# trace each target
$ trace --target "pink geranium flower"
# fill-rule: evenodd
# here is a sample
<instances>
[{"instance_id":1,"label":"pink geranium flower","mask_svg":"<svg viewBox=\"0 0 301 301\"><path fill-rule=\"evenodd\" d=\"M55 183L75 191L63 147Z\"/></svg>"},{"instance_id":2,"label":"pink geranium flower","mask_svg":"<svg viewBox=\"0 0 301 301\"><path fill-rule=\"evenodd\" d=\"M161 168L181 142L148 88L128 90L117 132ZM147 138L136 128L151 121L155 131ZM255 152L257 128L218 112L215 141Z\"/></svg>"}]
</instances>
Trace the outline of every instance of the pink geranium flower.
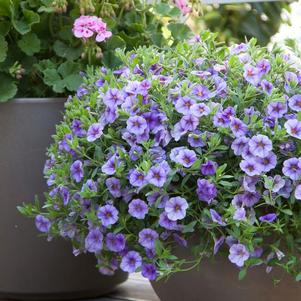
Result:
<instances>
[{"instance_id":1,"label":"pink geranium flower","mask_svg":"<svg viewBox=\"0 0 301 301\"><path fill-rule=\"evenodd\" d=\"M107 31L107 27L106 23L103 22L102 19L95 16L85 16L83 15L81 16L75 20L73 27L73 33L75 37L84 39L85 40L90 38L95 35L95 39L97 42L101 42L112 36L112 33L109 31Z\"/></svg>"},{"instance_id":2,"label":"pink geranium flower","mask_svg":"<svg viewBox=\"0 0 301 301\"><path fill-rule=\"evenodd\" d=\"M188 5L188 1L186 0L174 0L175 5L181 10L184 15L190 13L191 11L190 7Z\"/></svg>"}]
</instances>

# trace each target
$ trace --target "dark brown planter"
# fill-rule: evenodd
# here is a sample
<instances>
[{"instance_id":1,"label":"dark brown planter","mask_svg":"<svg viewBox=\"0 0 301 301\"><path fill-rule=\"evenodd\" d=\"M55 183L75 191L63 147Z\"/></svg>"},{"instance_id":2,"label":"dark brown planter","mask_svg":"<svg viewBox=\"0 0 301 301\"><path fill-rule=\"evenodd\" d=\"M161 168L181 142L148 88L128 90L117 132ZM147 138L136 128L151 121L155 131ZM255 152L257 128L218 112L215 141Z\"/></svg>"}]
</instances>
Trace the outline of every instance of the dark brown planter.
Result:
<instances>
[{"instance_id":1,"label":"dark brown planter","mask_svg":"<svg viewBox=\"0 0 301 301\"><path fill-rule=\"evenodd\" d=\"M102 276L95 267L96 262L93 256L83 255L77 257L73 256L70 244L61 240L48 242L43 238L39 238L36 230L33 221L20 215L16 208L20 203L32 201L36 194L42 196L46 188L42 173L45 158L45 151L51 140L51 136L54 132L56 123L61 119L64 101L63 99L17 99L0 105L0 199L1 203L0 212L0 265L1 269L0 276L0 299L8 298L33 300L82 298L95 297L112 291L116 285L126 280L127 274L119 272L114 277Z\"/></svg>"},{"instance_id":2,"label":"dark brown planter","mask_svg":"<svg viewBox=\"0 0 301 301\"><path fill-rule=\"evenodd\" d=\"M181 301L185 300L194 301L236 301L240 300L247 301L296 301L301 300L301 285L281 270L274 271L267 275L264 268L258 266L250 269L245 279L240 281L238 279L238 274L239 270L224 257L219 257L213 260L203 260L199 268L186 272L182 272L172 275L167 281L163 280L156 282L152 282L152 286L159 297L161 301ZM179 254L185 257L189 254L187 250L180 250ZM275 286L272 278L281 279L281 282Z\"/></svg>"}]
</instances>

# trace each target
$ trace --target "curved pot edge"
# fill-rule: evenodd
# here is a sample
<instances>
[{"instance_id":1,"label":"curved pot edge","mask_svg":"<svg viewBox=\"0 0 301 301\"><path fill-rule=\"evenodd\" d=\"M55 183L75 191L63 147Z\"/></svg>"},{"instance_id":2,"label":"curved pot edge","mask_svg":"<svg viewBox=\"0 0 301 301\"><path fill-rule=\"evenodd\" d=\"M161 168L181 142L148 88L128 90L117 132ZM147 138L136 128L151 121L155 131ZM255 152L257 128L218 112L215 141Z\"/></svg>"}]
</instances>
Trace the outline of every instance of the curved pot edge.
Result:
<instances>
[{"instance_id":1,"label":"curved pot edge","mask_svg":"<svg viewBox=\"0 0 301 301\"><path fill-rule=\"evenodd\" d=\"M4 103L1 104L5 105L9 105L10 103L15 104L22 104L31 103L29 104L36 103L40 103L38 104L46 103L50 103L50 102L54 103L58 103L65 102L67 98L59 97L58 98L54 97L51 97L47 98L14 98Z\"/></svg>"}]
</instances>

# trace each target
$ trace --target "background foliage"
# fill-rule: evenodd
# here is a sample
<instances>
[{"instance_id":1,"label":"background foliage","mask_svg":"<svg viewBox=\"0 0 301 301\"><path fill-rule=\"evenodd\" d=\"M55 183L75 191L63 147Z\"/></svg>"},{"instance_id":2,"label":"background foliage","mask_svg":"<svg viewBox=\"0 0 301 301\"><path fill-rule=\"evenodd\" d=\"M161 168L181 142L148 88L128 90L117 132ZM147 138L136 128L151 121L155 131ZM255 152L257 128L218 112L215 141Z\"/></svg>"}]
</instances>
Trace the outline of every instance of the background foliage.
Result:
<instances>
[{"instance_id":1,"label":"background foliage","mask_svg":"<svg viewBox=\"0 0 301 301\"><path fill-rule=\"evenodd\" d=\"M216 7L208 6L204 6L204 18L199 20L205 23L205 27L210 29L211 31L220 33L219 38L220 40L229 42L230 41L244 41L246 37L248 40L255 36L259 45L266 45L269 41L271 36L278 32L279 27L285 20L281 17L284 10L288 12L290 11L289 4L288 2L277 2L265 2L222 5Z\"/></svg>"},{"instance_id":2,"label":"background foliage","mask_svg":"<svg viewBox=\"0 0 301 301\"><path fill-rule=\"evenodd\" d=\"M16 95L24 97L42 97L52 95L65 94L76 89L81 81L79 74L80 70L84 70L87 64L87 60L83 51L82 41L74 37L71 30L74 20L81 14L90 14L100 16L107 24L109 30L113 32L113 37L94 50L96 59L91 63L95 65L103 64L112 68L119 64L114 54L114 49L125 47L129 50L139 46L152 44L160 46L167 42L162 33L163 20L165 25L174 25L170 27L174 39L183 39L190 30L187 26L181 23L176 23L181 14L180 10L175 7L158 7L158 11L150 10L151 6L143 1L113 0L98 0L93 2L85 0L79 1L68 1L68 7L65 0L28 0L24 1L16 0L2 0L0 4L0 100L4 101ZM157 17L164 13L168 20Z\"/></svg>"},{"instance_id":3,"label":"background foliage","mask_svg":"<svg viewBox=\"0 0 301 301\"><path fill-rule=\"evenodd\" d=\"M66 96L70 91L75 91L81 82L80 71L86 69L87 60L82 41L74 37L71 30L74 20L82 14L98 15L108 24L108 28L113 34L112 38L96 47L93 65L104 65L113 69L120 63L114 54L114 50L119 47L131 50L141 45L152 45L161 46L173 43L187 38L191 32L186 24L186 20L196 34L204 28L219 32L219 39L227 42L244 40L253 36L257 38L260 44L266 44L269 40L270 36L277 31L281 22L280 14L283 8L288 8L287 4L281 2L231 5L214 6L201 6L193 4L193 12L188 16L183 16L177 7L169 5L170 0L156 1L129 0L0 0L0 101L5 101L15 96L22 97Z\"/></svg>"}]
</instances>

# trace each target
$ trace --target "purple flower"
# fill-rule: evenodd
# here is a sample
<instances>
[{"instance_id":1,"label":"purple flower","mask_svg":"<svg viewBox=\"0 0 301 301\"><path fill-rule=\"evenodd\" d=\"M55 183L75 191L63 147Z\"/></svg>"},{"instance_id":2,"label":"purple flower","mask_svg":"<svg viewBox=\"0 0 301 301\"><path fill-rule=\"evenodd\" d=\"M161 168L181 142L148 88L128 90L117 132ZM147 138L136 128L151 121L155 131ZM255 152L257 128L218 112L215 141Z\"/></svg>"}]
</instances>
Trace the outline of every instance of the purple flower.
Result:
<instances>
[{"instance_id":1,"label":"purple flower","mask_svg":"<svg viewBox=\"0 0 301 301\"><path fill-rule=\"evenodd\" d=\"M294 195L297 200L301 200L301 184L300 184L296 187L295 192L295 194Z\"/></svg>"},{"instance_id":2,"label":"purple flower","mask_svg":"<svg viewBox=\"0 0 301 301\"><path fill-rule=\"evenodd\" d=\"M159 225L164 228L168 230L175 230L177 226L177 225L176 221L173 221L169 219L166 212L162 212L159 217Z\"/></svg>"},{"instance_id":3,"label":"purple flower","mask_svg":"<svg viewBox=\"0 0 301 301\"><path fill-rule=\"evenodd\" d=\"M301 110L301 94L297 94L293 96L289 99L288 104L289 102L289 107L293 110L297 112L300 112Z\"/></svg>"},{"instance_id":4,"label":"purple flower","mask_svg":"<svg viewBox=\"0 0 301 301\"><path fill-rule=\"evenodd\" d=\"M201 165L201 169L200 169L202 174L205 176L210 175L214 175L216 171L217 166L218 166L216 162L209 160L205 162L205 163Z\"/></svg>"},{"instance_id":5,"label":"purple flower","mask_svg":"<svg viewBox=\"0 0 301 301\"><path fill-rule=\"evenodd\" d=\"M82 124L80 120L76 119L74 119L71 126L73 134L79 137L84 137L86 135L86 131L83 129L82 128Z\"/></svg>"},{"instance_id":6,"label":"purple flower","mask_svg":"<svg viewBox=\"0 0 301 301\"><path fill-rule=\"evenodd\" d=\"M91 229L85 239L85 249L89 252L93 253L97 253L101 251L103 246L103 235L99 229Z\"/></svg>"},{"instance_id":7,"label":"purple flower","mask_svg":"<svg viewBox=\"0 0 301 301\"><path fill-rule=\"evenodd\" d=\"M283 162L283 166L282 170L283 174L291 179L291 180L296 181L300 179L301 175L301 160L297 158L294 157L286 160Z\"/></svg>"},{"instance_id":8,"label":"purple flower","mask_svg":"<svg viewBox=\"0 0 301 301\"><path fill-rule=\"evenodd\" d=\"M248 48L248 45L244 43L239 43L241 44L236 44L231 47L230 52L232 54L238 54L243 52L247 52Z\"/></svg>"},{"instance_id":9,"label":"purple flower","mask_svg":"<svg viewBox=\"0 0 301 301\"><path fill-rule=\"evenodd\" d=\"M280 175L276 175L272 178L273 177L268 177L268 180L272 182L272 189L271 187L272 192L276 193L280 191L279 190L285 186L285 179L283 179ZM269 189L271 188L266 185L265 184L265 188Z\"/></svg>"},{"instance_id":10,"label":"purple flower","mask_svg":"<svg viewBox=\"0 0 301 301\"><path fill-rule=\"evenodd\" d=\"M141 172L134 169L130 171L129 178L130 184L135 187L141 187L145 185L147 183L145 175Z\"/></svg>"},{"instance_id":11,"label":"purple flower","mask_svg":"<svg viewBox=\"0 0 301 301\"><path fill-rule=\"evenodd\" d=\"M252 177L248 176L244 176L243 181L243 187L245 191L254 192L256 192L256 185L259 181L260 178L256 176Z\"/></svg>"},{"instance_id":12,"label":"purple flower","mask_svg":"<svg viewBox=\"0 0 301 301\"><path fill-rule=\"evenodd\" d=\"M121 187L120 180L114 177L111 177L106 179L106 185L109 191L112 195L113 197L117 198L121 197Z\"/></svg>"},{"instance_id":13,"label":"purple flower","mask_svg":"<svg viewBox=\"0 0 301 301\"><path fill-rule=\"evenodd\" d=\"M281 153L286 155L290 152L291 152L295 151L296 147L295 143L293 141L289 141L287 142L281 143L279 146L279 148L281 152Z\"/></svg>"},{"instance_id":14,"label":"purple flower","mask_svg":"<svg viewBox=\"0 0 301 301\"><path fill-rule=\"evenodd\" d=\"M181 124L179 123L181 122L179 122L175 124L173 129L171 131L171 135L174 139L175 141L179 141L181 137L187 133L187 130L184 130Z\"/></svg>"},{"instance_id":15,"label":"purple flower","mask_svg":"<svg viewBox=\"0 0 301 301\"><path fill-rule=\"evenodd\" d=\"M129 203L128 210L129 214L134 217L138 219L144 219L146 214L148 213L148 206L143 200L139 199L134 199Z\"/></svg>"},{"instance_id":16,"label":"purple flower","mask_svg":"<svg viewBox=\"0 0 301 301\"><path fill-rule=\"evenodd\" d=\"M289 119L289 120L285 122L284 126L288 134L296 138L301 139L301 122L296 119Z\"/></svg>"},{"instance_id":17,"label":"purple flower","mask_svg":"<svg viewBox=\"0 0 301 301\"><path fill-rule=\"evenodd\" d=\"M245 136L248 130L248 126L239 119L237 118L232 118L230 125L230 127L232 131L236 138L237 137Z\"/></svg>"},{"instance_id":18,"label":"purple flower","mask_svg":"<svg viewBox=\"0 0 301 301\"><path fill-rule=\"evenodd\" d=\"M252 66L248 64L247 63L244 67L244 73L243 75L246 80L246 81L255 86L257 86L259 83L262 75L259 69Z\"/></svg>"},{"instance_id":19,"label":"purple flower","mask_svg":"<svg viewBox=\"0 0 301 301\"><path fill-rule=\"evenodd\" d=\"M114 107L106 107L104 113L102 117L104 118L104 122L110 124L115 122L118 117L119 116L116 108Z\"/></svg>"},{"instance_id":20,"label":"purple flower","mask_svg":"<svg viewBox=\"0 0 301 301\"><path fill-rule=\"evenodd\" d=\"M121 262L120 267L124 272L133 273L142 265L142 259L139 253L135 251L129 251L124 257L123 255Z\"/></svg>"},{"instance_id":21,"label":"purple flower","mask_svg":"<svg viewBox=\"0 0 301 301\"><path fill-rule=\"evenodd\" d=\"M263 216L260 216L259 219L261 222L268 222L270 223L276 220L277 218L277 214L274 213L270 213Z\"/></svg>"},{"instance_id":22,"label":"purple flower","mask_svg":"<svg viewBox=\"0 0 301 301\"><path fill-rule=\"evenodd\" d=\"M259 72L261 75L265 75L266 74L270 71L271 67L271 66L268 60L264 59L263 59L259 61L256 66L259 70Z\"/></svg>"},{"instance_id":23,"label":"purple flower","mask_svg":"<svg viewBox=\"0 0 301 301\"><path fill-rule=\"evenodd\" d=\"M96 140L102 136L103 132L103 125L99 123L93 123L89 128L87 134L87 140L88 142L92 142Z\"/></svg>"},{"instance_id":24,"label":"purple flower","mask_svg":"<svg viewBox=\"0 0 301 301\"><path fill-rule=\"evenodd\" d=\"M224 221L223 223L222 217L213 209L210 209L210 213L212 221L217 223L222 226L225 226L226 225Z\"/></svg>"},{"instance_id":25,"label":"purple flower","mask_svg":"<svg viewBox=\"0 0 301 301\"><path fill-rule=\"evenodd\" d=\"M233 219L237 221L245 221L246 219L246 212L244 208L242 207L238 208L237 208L233 216Z\"/></svg>"},{"instance_id":26,"label":"purple flower","mask_svg":"<svg viewBox=\"0 0 301 301\"><path fill-rule=\"evenodd\" d=\"M35 218L35 224L37 229L41 232L46 233L50 230L51 224L50 220L42 215L37 215Z\"/></svg>"},{"instance_id":27,"label":"purple flower","mask_svg":"<svg viewBox=\"0 0 301 301\"><path fill-rule=\"evenodd\" d=\"M234 118L235 113L235 109L231 106L228 106L227 108L222 111L223 116L225 117L228 123L230 123L231 119Z\"/></svg>"},{"instance_id":28,"label":"purple flower","mask_svg":"<svg viewBox=\"0 0 301 301\"><path fill-rule=\"evenodd\" d=\"M203 100L207 99L211 97L211 94L208 88L202 85L196 85L192 90L192 94L199 100Z\"/></svg>"},{"instance_id":29,"label":"purple flower","mask_svg":"<svg viewBox=\"0 0 301 301\"><path fill-rule=\"evenodd\" d=\"M244 245L242 244L233 244L230 248L229 253L230 251L229 257L228 257L231 262L235 264L239 267L243 267L245 261L248 260L248 259L250 255L248 251Z\"/></svg>"},{"instance_id":30,"label":"purple flower","mask_svg":"<svg viewBox=\"0 0 301 301\"><path fill-rule=\"evenodd\" d=\"M139 239L138 241L140 245L147 249L154 249L156 241L159 237L158 233L151 229L147 228L142 230L138 233Z\"/></svg>"},{"instance_id":31,"label":"purple flower","mask_svg":"<svg viewBox=\"0 0 301 301\"><path fill-rule=\"evenodd\" d=\"M86 183L83 185L82 190L83 192L85 188L89 189L92 192L97 192L97 186L95 182L91 179L88 179Z\"/></svg>"},{"instance_id":32,"label":"purple flower","mask_svg":"<svg viewBox=\"0 0 301 301\"><path fill-rule=\"evenodd\" d=\"M132 116L134 117L129 117L127 121L127 130L131 133L135 134L136 135L142 135L146 129L147 127L147 123L145 119L143 117L139 116Z\"/></svg>"},{"instance_id":33,"label":"purple flower","mask_svg":"<svg viewBox=\"0 0 301 301\"><path fill-rule=\"evenodd\" d=\"M176 111L185 115L190 114L191 112L191 108L195 103L196 102L187 96L183 96L185 97L180 97L176 102L175 107Z\"/></svg>"},{"instance_id":34,"label":"purple flower","mask_svg":"<svg viewBox=\"0 0 301 301\"><path fill-rule=\"evenodd\" d=\"M210 204L213 199L217 196L217 190L214 184L205 179L198 179L197 182L197 193L199 200L206 202L209 204Z\"/></svg>"},{"instance_id":35,"label":"purple flower","mask_svg":"<svg viewBox=\"0 0 301 301\"><path fill-rule=\"evenodd\" d=\"M70 198L70 194L69 189L63 186L64 187L60 187L59 190L59 192L63 200L63 204L66 205L69 203Z\"/></svg>"},{"instance_id":36,"label":"purple flower","mask_svg":"<svg viewBox=\"0 0 301 301\"><path fill-rule=\"evenodd\" d=\"M165 207L165 211L167 214L167 216L170 220L175 221L183 219L186 215L186 209L188 208L188 204L186 200L184 198L180 197L171 197L166 203Z\"/></svg>"},{"instance_id":37,"label":"purple flower","mask_svg":"<svg viewBox=\"0 0 301 301\"><path fill-rule=\"evenodd\" d=\"M242 53L238 55L238 57L241 63L245 64L250 62L251 60L251 58L249 54L247 53Z\"/></svg>"},{"instance_id":38,"label":"purple flower","mask_svg":"<svg viewBox=\"0 0 301 301\"><path fill-rule=\"evenodd\" d=\"M268 81L264 79L265 80L262 80L260 84L264 92L268 93L266 94L271 94L273 89L273 85Z\"/></svg>"},{"instance_id":39,"label":"purple flower","mask_svg":"<svg viewBox=\"0 0 301 301\"><path fill-rule=\"evenodd\" d=\"M255 159L251 158L249 159L243 160L240 162L240 166L241 170L245 172L247 175L252 176L259 175L263 172L261 164L258 163Z\"/></svg>"},{"instance_id":40,"label":"purple flower","mask_svg":"<svg viewBox=\"0 0 301 301\"><path fill-rule=\"evenodd\" d=\"M179 122L182 129L182 130L187 131L194 131L197 127L199 123L199 119L193 115L191 114L187 115L185 115L181 118L180 122Z\"/></svg>"},{"instance_id":41,"label":"purple flower","mask_svg":"<svg viewBox=\"0 0 301 301\"><path fill-rule=\"evenodd\" d=\"M166 153L164 149L159 146L157 146L149 149L150 157L151 155L151 160L155 163L160 163L165 160L166 160Z\"/></svg>"},{"instance_id":42,"label":"purple flower","mask_svg":"<svg viewBox=\"0 0 301 301\"><path fill-rule=\"evenodd\" d=\"M115 154L113 155L112 155L106 163L101 167L101 171L106 174L108 175L112 175L115 174L116 170L116 166L120 165L120 161L117 159L117 155Z\"/></svg>"},{"instance_id":43,"label":"purple flower","mask_svg":"<svg viewBox=\"0 0 301 301\"><path fill-rule=\"evenodd\" d=\"M272 102L268 105L267 110L267 114L269 117L276 118L280 118L284 116L287 112L287 107L285 103L279 102Z\"/></svg>"},{"instance_id":44,"label":"purple flower","mask_svg":"<svg viewBox=\"0 0 301 301\"><path fill-rule=\"evenodd\" d=\"M142 265L141 272L142 276L152 281L156 280L156 279L158 275L156 268L157 267L153 264L147 263L143 263Z\"/></svg>"},{"instance_id":45,"label":"purple flower","mask_svg":"<svg viewBox=\"0 0 301 301\"><path fill-rule=\"evenodd\" d=\"M216 113L213 117L213 124L217 127L228 127L229 123L229 119L222 113L224 112L220 112Z\"/></svg>"},{"instance_id":46,"label":"purple flower","mask_svg":"<svg viewBox=\"0 0 301 301\"><path fill-rule=\"evenodd\" d=\"M101 221L103 226L106 227L111 226L109 225L115 224L118 220L118 210L112 205L108 205L110 204L102 206L98 209L97 216Z\"/></svg>"},{"instance_id":47,"label":"purple flower","mask_svg":"<svg viewBox=\"0 0 301 301\"><path fill-rule=\"evenodd\" d=\"M237 156L242 154L244 150L248 147L248 144L250 139L245 137L238 137L240 138L236 138L232 143L231 148L234 152L235 156L236 154Z\"/></svg>"},{"instance_id":48,"label":"purple flower","mask_svg":"<svg viewBox=\"0 0 301 301\"><path fill-rule=\"evenodd\" d=\"M197 117L199 117L206 116L210 114L210 109L206 104L202 103L196 103L198 104L193 104L190 109L191 114Z\"/></svg>"},{"instance_id":49,"label":"purple flower","mask_svg":"<svg viewBox=\"0 0 301 301\"><path fill-rule=\"evenodd\" d=\"M249 142L249 149L251 153L255 156L257 156L263 158L267 156L272 149L272 143L270 139L267 136L259 134L257 135L252 137Z\"/></svg>"},{"instance_id":50,"label":"purple flower","mask_svg":"<svg viewBox=\"0 0 301 301\"><path fill-rule=\"evenodd\" d=\"M168 172L161 166L154 166L149 169L147 176L147 178L146 178L148 182L149 183L157 187L163 187L167 179L167 176Z\"/></svg>"},{"instance_id":51,"label":"purple flower","mask_svg":"<svg viewBox=\"0 0 301 301\"><path fill-rule=\"evenodd\" d=\"M193 164L197 159L195 152L193 150L185 149L186 148L179 150L179 152L175 159L176 159L176 162L182 165L187 168L191 167Z\"/></svg>"},{"instance_id":52,"label":"purple flower","mask_svg":"<svg viewBox=\"0 0 301 301\"><path fill-rule=\"evenodd\" d=\"M215 256L224 242L225 241L225 237L223 236L222 235L219 239L215 239L214 237L214 246L213 253Z\"/></svg>"},{"instance_id":53,"label":"purple flower","mask_svg":"<svg viewBox=\"0 0 301 301\"><path fill-rule=\"evenodd\" d=\"M204 147L206 145L201 136L201 133L198 131L194 131L194 132L189 134L188 137L188 142L191 147Z\"/></svg>"},{"instance_id":54,"label":"purple flower","mask_svg":"<svg viewBox=\"0 0 301 301\"><path fill-rule=\"evenodd\" d=\"M247 207L251 207L255 205L260 199L261 195L257 192L249 192L247 191L242 194L238 195L239 196L241 197L242 204L246 206Z\"/></svg>"},{"instance_id":55,"label":"purple flower","mask_svg":"<svg viewBox=\"0 0 301 301\"><path fill-rule=\"evenodd\" d=\"M122 104L122 103L124 99L123 95L118 89L114 88L113 89L109 89L106 93L103 98L103 101L105 105L111 108L114 108L118 105Z\"/></svg>"},{"instance_id":56,"label":"purple flower","mask_svg":"<svg viewBox=\"0 0 301 301\"><path fill-rule=\"evenodd\" d=\"M120 233L117 234L113 233L108 233L106 236L106 245L108 249L109 250L113 252L121 252L123 249L124 251L126 241L124 235Z\"/></svg>"},{"instance_id":57,"label":"purple flower","mask_svg":"<svg viewBox=\"0 0 301 301\"><path fill-rule=\"evenodd\" d=\"M104 85L105 81L104 79L99 79L95 81L96 88L97 87L102 87Z\"/></svg>"},{"instance_id":58,"label":"purple flower","mask_svg":"<svg viewBox=\"0 0 301 301\"><path fill-rule=\"evenodd\" d=\"M277 163L277 159L276 155L272 152L271 151L268 155L262 158L259 158L258 161L261 166L263 172L268 172L276 167Z\"/></svg>"},{"instance_id":59,"label":"purple flower","mask_svg":"<svg viewBox=\"0 0 301 301\"><path fill-rule=\"evenodd\" d=\"M288 199L290 197L291 193L293 190L293 186L291 182L291 180L287 179L285 179L285 184L278 192L278 194L282 196L283 197Z\"/></svg>"},{"instance_id":60,"label":"purple flower","mask_svg":"<svg viewBox=\"0 0 301 301\"><path fill-rule=\"evenodd\" d=\"M71 176L75 181L75 182L79 183L83 177L84 176L83 163L81 161L77 160L72 164L70 168Z\"/></svg>"},{"instance_id":61,"label":"purple flower","mask_svg":"<svg viewBox=\"0 0 301 301\"><path fill-rule=\"evenodd\" d=\"M51 186L55 184L55 182L56 174L51 174L47 180L47 186Z\"/></svg>"},{"instance_id":62,"label":"purple flower","mask_svg":"<svg viewBox=\"0 0 301 301\"><path fill-rule=\"evenodd\" d=\"M231 203L236 209L240 208L244 205L243 203L242 194L238 194L234 196Z\"/></svg>"},{"instance_id":63,"label":"purple flower","mask_svg":"<svg viewBox=\"0 0 301 301\"><path fill-rule=\"evenodd\" d=\"M187 241L182 237L176 233L173 233L172 235L175 242L177 242L179 246L183 247L187 247Z\"/></svg>"}]
</instances>

